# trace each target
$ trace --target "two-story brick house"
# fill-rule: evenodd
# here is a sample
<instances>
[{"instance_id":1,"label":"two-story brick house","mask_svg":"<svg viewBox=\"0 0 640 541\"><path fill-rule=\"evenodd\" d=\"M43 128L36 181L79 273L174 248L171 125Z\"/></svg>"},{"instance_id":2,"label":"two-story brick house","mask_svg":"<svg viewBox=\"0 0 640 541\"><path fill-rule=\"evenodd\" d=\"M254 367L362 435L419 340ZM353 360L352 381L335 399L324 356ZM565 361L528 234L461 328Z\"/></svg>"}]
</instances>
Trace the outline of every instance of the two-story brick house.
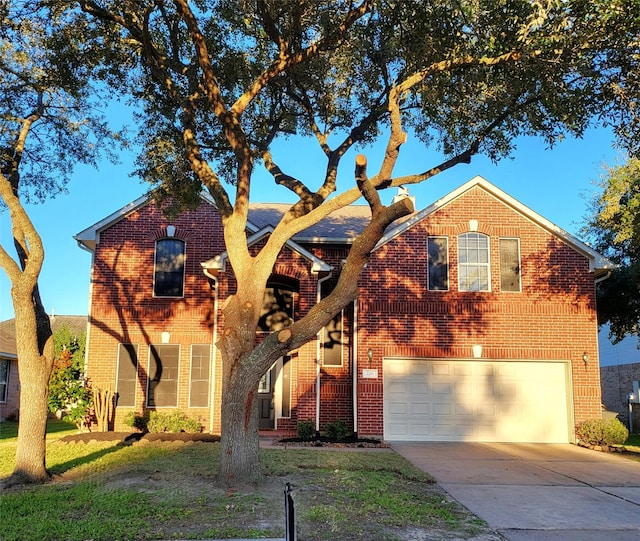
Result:
<instances>
[{"instance_id":1,"label":"two-story brick house","mask_svg":"<svg viewBox=\"0 0 640 541\"><path fill-rule=\"evenodd\" d=\"M360 278L360 297L340 313L316 339L277 362L261 381L258 404L262 429L293 433L299 420L311 420L319 431L329 422L342 419L361 436L381 437L388 440L572 442L576 421L601 416L595 296L595 282L607 276L608 260L478 176L445 197L391 226L374 251ZM204 194L199 208L170 220L145 196L76 235L79 244L93 253L87 357L88 374L94 385L113 388L118 395L114 427L121 430L126 413L175 408L200 419L205 431L220 431L220 358L214 345L224 325L219 306L235 288L232 270L227 266L220 219L214 203ZM293 238L280 255L265 294L261 333L279 328L288 318L298 318L332 288L351 243L369 218L369 206L349 206ZM254 250L260 246L288 205L258 204L251 207L247 234Z\"/></svg>"}]
</instances>

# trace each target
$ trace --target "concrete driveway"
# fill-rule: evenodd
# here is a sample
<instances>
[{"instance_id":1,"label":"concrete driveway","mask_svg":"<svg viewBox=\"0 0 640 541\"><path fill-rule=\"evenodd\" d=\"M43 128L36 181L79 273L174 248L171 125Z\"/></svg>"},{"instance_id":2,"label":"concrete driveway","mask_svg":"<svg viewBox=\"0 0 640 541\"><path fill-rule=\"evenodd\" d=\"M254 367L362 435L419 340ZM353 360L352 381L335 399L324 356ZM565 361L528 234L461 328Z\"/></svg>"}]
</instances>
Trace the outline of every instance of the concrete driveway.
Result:
<instances>
[{"instance_id":1,"label":"concrete driveway","mask_svg":"<svg viewBox=\"0 0 640 541\"><path fill-rule=\"evenodd\" d=\"M429 443L396 443L391 444L394 450L437 479L439 485L458 501L511 541L591 541L595 540L628 541L640 539L640 462L632 461L614 454L596 452L571 445L535 444Z\"/></svg>"}]
</instances>

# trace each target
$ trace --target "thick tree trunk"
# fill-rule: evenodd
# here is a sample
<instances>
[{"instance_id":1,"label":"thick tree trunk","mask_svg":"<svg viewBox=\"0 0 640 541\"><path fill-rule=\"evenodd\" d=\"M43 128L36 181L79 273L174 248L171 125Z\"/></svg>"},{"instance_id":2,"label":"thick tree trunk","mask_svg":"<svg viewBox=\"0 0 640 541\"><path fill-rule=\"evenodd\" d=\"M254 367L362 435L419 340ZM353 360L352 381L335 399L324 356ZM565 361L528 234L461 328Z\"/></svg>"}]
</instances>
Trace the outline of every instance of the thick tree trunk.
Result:
<instances>
[{"instance_id":1,"label":"thick tree trunk","mask_svg":"<svg viewBox=\"0 0 640 541\"><path fill-rule=\"evenodd\" d=\"M224 486L236 486L259 481L261 475L261 470L259 454L259 439L258 412L256 400L257 384L253 384L246 378L231 369L224 368L221 413L221 442L220 465L218 475L218 482Z\"/></svg>"},{"instance_id":2,"label":"thick tree trunk","mask_svg":"<svg viewBox=\"0 0 640 541\"><path fill-rule=\"evenodd\" d=\"M16 456L16 464L12 475L16 482L27 483L34 483L43 482L49 479L49 474L46 469L46 437L48 390L48 376L43 362L38 358L28 363L33 365L34 363L41 364L34 369L23 370L25 363L23 357L19 361L21 378L20 415Z\"/></svg>"},{"instance_id":3,"label":"thick tree trunk","mask_svg":"<svg viewBox=\"0 0 640 541\"><path fill-rule=\"evenodd\" d=\"M19 288L13 289L15 316L17 353L21 388L20 401L20 411L16 457L16 464L13 472L6 484L23 483L38 483L50 479L46 467L46 431L48 411L48 386L53 364L54 349L51 329L48 317L40 301L37 286L30 295L19 294Z\"/></svg>"}]
</instances>

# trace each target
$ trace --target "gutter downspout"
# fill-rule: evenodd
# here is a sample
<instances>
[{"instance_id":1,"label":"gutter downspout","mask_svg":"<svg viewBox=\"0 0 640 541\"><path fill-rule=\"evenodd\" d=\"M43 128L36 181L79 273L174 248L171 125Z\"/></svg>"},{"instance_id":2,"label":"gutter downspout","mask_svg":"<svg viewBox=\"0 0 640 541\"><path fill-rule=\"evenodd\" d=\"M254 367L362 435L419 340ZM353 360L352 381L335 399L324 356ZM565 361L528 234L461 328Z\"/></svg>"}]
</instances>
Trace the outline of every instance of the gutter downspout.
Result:
<instances>
[{"instance_id":1,"label":"gutter downspout","mask_svg":"<svg viewBox=\"0 0 640 541\"><path fill-rule=\"evenodd\" d=\"M94 282L93 278L94 274L95 252L86 248L85 249L91 253L90 279L87 312L88 314L86 330L85 348L83 374L86 376L88 369L88 357L91 338L91 315L93 291L94 287ZM134 404L135 402L135 392L134 394ZM83 247L79 242L78 245Z\"/></svg>"},{"instance_id":2,"label":"gutter downspout","mask_svg":"<svg viewBox=\"0 0 640 541\"><path fill-rule=\"evenodd\" d=\"M317 434L320 430L320 411L321 403L320 396L321 374L320 366L321 356L321 342L324 329L322 329L317 336L316 361L316 414L315 429ZM317 295L317 304L321 301L322 297L321 294L321 286L323 282L327 280L333 275L330 271L325 277L318 278Z\"/></svg>"},{"instance_id":3,"label":"gutter downspout","mask_svg":"<svg viewBox=\"0 0 640 541\"><path fill-rule=\"evenodd\" d=\"M358 389L358 299L355 299L353 303L353 383L352 389L353 411L353 430L357 437L358 429L358 397L357 393Z\"/></svg>"},{"instance_id":4,"label":"gutter downspout","mask_svg":"<svg viewBox=\"0 0 640 541\"><path fill-rule=\"evenodd\" d=\"M217 355L217 334L218 312L218 279L206 269L204 269L204 274L213 282L214 298L214 315L213 322L212 345L210 359L210 371L211 377L210 390L209 433L213 435L214 419L215 391L215 374Z\"/></svg>"}]
</instances>

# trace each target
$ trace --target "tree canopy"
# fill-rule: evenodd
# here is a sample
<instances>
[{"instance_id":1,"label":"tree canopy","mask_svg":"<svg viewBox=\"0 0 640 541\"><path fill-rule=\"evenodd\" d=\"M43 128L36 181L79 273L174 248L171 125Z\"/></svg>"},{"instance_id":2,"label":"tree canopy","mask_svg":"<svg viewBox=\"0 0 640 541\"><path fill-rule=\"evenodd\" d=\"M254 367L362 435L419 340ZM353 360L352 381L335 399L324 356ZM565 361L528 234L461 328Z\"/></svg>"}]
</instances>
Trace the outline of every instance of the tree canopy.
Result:
<instances>
[{"instance_id":1,"label":"tree canopy","mask_svg":"<svg viewBox=\"0 0 640 541\"><path fill-rule=\"evenodd\" d=\"M222 209L228 209L230 199L220 180L244 190L238 172L251 171L255 158L262 158L277 182L304 198L326 199L335 189L337 163L350 146L371 143L396 123L428 144L434 144L456 164L481 151L496 160L511 153L516 135L542 135L551 145L569 132L579 136L594 121L612 125L621 145L637 153L640 134L635 97L640 93L638 49L638 0L467 2L365 0L301 2L290 0L265 1L105 1L82 0L83 10L100 18L109 40L137 54L144 69L130 71L127 86L141 106L144 129L140 132L143 152L138 173L174 195L199 192L203 181ZM314 137L328 158L326 172L303 179L291 179L279 169L268 151L275 138L295 134ZM436 171L418 172L393 184L419 182ZM392 184L390 162L379 173L379 185ZM436 169L451 165L447 160Z\"/></svg>"},{"instance_id":2,"label":"tree canopy","mask_svg":"<svg viewBox=\"0 0 640 541\"><path fill-rule=\"evenodd\" d=\"M608 168L600 184L602 191L592 201L592 211L586 231L591 238L595 248L608 257L618 265L609 278L598 285L598 316L600 324L609 323L610 335L615 344L627 336L640 336L640 158L631 158L626 164Z\"/></svg>"}]
</instances>

